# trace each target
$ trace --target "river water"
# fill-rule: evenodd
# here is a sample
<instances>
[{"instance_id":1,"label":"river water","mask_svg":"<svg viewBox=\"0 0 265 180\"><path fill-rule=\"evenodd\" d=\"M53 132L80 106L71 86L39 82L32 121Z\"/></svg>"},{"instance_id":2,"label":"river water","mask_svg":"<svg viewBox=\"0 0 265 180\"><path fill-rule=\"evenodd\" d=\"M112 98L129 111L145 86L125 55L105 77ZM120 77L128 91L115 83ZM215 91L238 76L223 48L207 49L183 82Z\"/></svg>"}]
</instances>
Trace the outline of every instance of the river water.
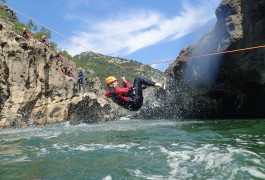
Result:
<instances>
[{"instance_id":1,"label":"river water","mask_svg":"<svg viewBox=\"0 0 265 180\"><path fill-rule=\"evenodd\" d=\"M121 179L144 180L203 179L237 179L241 180L258 179L265 179L265 120L211 120L207 121L159 120L137 120L133 119L96 124L88 124L72 125L65 123L40 127L31 127L20 129L0 130L0 179L63 179L95 179L112 180Z\"/></svg>"}]
</instances>

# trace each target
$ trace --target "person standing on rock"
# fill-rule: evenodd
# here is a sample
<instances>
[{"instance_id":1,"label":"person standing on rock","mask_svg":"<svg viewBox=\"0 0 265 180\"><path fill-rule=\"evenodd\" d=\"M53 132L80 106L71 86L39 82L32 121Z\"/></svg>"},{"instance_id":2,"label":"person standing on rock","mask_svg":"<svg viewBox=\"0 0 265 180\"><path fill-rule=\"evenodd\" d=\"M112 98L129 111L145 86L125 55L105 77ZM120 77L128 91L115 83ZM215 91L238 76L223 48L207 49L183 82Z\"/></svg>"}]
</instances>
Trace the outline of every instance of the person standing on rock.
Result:
<instances>
[{"instance_id":1,"label":"person standing on rock","mask_svg":"<svg viewBox=\"0 0 265 180\"><path fill-rule=\"evenodd\" d=\"M27 38L27 40L32 38L27 31L27 29L26 28L22 28L22 35L26 40Z\"/></svg>"},{"instance_id":2,"label":"person standing on rock","mask_svg":"<svg viewBox=\"0 0 265 180\"><path fill-rule=\"evenodd\" d=\"M127 78L123 77L122 78L123 84L123 88L118 87L118 81L116 77L113 76L107 77L105 81L107 86L109 87L109 89L106 93L105 96L111 99L117 104L122 107L133 111L136 111L140 109L143 103L143 95L142 91L144 87L149 86L162 87L162 84L161 84L139 76L134 79L134 83L132 88L131 84L125 79ZM135 92L132 91L134 90Z\"/></svg>"},{"instance_id":3,"label":"person standing on rock","mask_svg":"<svg viewBox=\"0 0 265 180\"><path fill-rule=\"evenodd\" d=\"M85 74L82 68L81 67L77 69L79 70L78 76L78 80L77 83L78 87L78 91L81 92L81 88L82 86L84 93L86 91L84 86L84 82Z\"/></svg>"}]
</instances>

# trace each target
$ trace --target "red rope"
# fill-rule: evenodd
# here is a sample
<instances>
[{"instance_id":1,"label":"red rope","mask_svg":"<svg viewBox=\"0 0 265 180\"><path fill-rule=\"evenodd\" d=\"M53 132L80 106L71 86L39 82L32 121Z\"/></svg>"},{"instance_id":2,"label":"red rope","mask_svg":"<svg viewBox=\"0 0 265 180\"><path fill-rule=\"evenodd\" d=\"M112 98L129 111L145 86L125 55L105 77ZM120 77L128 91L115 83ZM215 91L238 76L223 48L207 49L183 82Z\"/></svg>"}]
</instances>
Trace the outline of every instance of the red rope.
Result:
<instances>
[{"instance_id":1,"label":"red rope","mask_svg":"<svg viewBox=\"0 0 265 180\"><path fill-rule=\"evenodd\" d=\"M158 62L155 63L145 64L134 66L123 67L126 69L128 69L136 67L140 67L144 66L157 64L170 62L177 61L183 61L189 59L198 58L203 57L216 55L221 54L231 53L236 52L249 50L253 49L264 48L265 46L265 45L260 45L262 46L257 46L246 48L233 50L221 52L214 53L202 55L195 56L183 58L178 59L174 60L170 60Z\"/></svg>"}]
</instances>

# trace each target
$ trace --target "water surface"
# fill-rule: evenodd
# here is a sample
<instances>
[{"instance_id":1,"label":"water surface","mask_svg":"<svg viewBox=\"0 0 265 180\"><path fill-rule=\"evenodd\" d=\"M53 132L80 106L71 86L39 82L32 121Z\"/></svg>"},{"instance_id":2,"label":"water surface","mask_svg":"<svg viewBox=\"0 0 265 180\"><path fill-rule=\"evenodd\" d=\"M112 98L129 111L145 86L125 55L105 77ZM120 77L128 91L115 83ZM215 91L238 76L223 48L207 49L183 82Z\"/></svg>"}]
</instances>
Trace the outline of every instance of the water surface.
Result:
<instances>
[{"instance_id":1,"label":"water surface","mask_svg":"<svg viewBox=\"0 0 265 180\"><path fill-rule=\"evenodd\" d=\"M189 121L174 120L170 121L156 120L137 120L133 119L99 124L82 124L73 126L68 123L38 127L32 127L21 129L0 130L0 179L96 179L113 180L120 179L147 180L182 179L237 179L241 180L258 179L265 179L265 120L229 120Z\"/></svg>"}]
</instances>

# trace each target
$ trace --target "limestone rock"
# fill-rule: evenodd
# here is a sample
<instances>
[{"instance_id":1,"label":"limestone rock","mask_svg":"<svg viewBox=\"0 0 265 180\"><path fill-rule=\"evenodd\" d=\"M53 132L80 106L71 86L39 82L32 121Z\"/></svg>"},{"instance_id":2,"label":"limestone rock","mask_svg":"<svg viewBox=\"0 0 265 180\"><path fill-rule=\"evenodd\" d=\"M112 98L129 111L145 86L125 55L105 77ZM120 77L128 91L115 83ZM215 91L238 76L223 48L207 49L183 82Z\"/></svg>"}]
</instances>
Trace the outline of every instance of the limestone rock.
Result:
<instances>
[{"instance_id":1,"label":"limestone rock","mask_svg":"<svg viewBox=\"0 0 265 180\"><path fill-rule=\"evenodd\" d=\"M114 120L124 114L114 105L108 100L104 98L104 92L101 84L97 78L89 78L86 82L87 93L78 94L76 86L77 79L62 75L61 69L56 63L55 57L53 59L54 52L42 43L32 39L27 40L11 31L2 24L0 24L0 113L0 127L15 127L33 125L40 125L67 121L76 122L103 122L107 120ZM77 76L76 65L71 61L63 56L64 66L71 67L76 78ZM88 70L87 76L94 71Z\"/></svg>"}]
</instances>

